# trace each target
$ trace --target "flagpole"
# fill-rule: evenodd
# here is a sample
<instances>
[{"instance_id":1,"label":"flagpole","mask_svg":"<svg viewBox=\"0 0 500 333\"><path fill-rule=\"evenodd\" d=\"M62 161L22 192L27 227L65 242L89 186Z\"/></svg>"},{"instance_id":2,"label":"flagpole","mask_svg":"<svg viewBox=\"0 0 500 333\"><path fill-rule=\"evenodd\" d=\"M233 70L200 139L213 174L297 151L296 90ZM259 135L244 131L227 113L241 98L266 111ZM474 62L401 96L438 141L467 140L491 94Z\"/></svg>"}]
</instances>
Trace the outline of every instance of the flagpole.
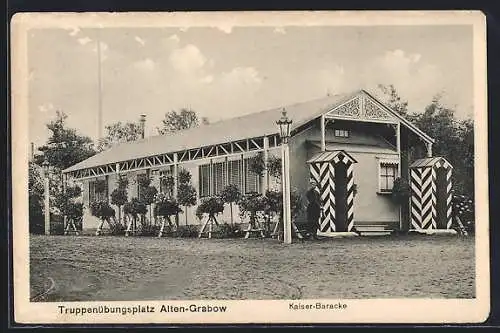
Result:
<instances>
[{"instance_id":1,"label":"flagpole","mask_svg":"<svg viewBox=\"0 0 500 333\"><path fill-rule=\"evenodd\" d=\"M101 54L101 50L100 33L99 35L100 30L98 30L96 42L97 42L97 46L98 74L98 105L97 126L98 126L97 137L98 140L102 138L103 137L102 114L102 73Z\"/></svg>"}]
</instances>

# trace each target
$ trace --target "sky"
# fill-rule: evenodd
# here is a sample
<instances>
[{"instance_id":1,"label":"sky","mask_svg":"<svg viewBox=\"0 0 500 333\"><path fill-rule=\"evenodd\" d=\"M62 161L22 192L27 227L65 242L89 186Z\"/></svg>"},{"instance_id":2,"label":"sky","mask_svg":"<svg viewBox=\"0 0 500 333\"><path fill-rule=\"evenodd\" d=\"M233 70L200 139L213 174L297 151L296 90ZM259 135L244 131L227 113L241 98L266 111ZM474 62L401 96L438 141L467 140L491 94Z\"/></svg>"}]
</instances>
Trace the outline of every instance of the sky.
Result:
<instances>
[{"instance_id":1,"label":"sky","mask_svg":"<svg viewBox=\"0 0 500 333\"><path fill-rule=\"evenodd\" d=\"M408 100L410 112L422 112L436 94L441 94L443 103L455 109L458 118L473 116L473 88L472 27L468 26L317 26L190 28L109 28L33 29L28 32L29 92L29 125L30 141L39 147L48 139L49 132L45 124L55 117L56 109L66 113L68 126L75 128L82 134L96 139L98 134L97 117L99 106L99 78L97 44L101 45L101 94L104 125L116 122L138 121L140 113L147 116L146 135L154 135L166 112L188 107L212 122L227 118L322 97L328 94L343 93L363 88L378 95L377 84L393 84L403 99Z\"/></svg>"}]
</instances>

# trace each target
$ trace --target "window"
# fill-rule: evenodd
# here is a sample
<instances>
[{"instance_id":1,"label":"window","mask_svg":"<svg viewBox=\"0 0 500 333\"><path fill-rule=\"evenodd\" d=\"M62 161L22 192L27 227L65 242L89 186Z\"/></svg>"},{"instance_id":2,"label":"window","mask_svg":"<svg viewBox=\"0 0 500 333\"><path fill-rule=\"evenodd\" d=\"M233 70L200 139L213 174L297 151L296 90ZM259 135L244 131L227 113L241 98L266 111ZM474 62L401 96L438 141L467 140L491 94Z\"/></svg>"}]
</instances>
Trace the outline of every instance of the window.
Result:
<instances>
[{"instance_id":1,"label":"window","mask_svg":"<svg viewBox=\"0 0 500 333\"><path fill-rule=\"evenodd\" d=\"M212 196L220 194L224 187L230 184L235 185L239 188L241 192L246 194L254 192L259 192L260 188L260 177L256 174L250 171L249 166L248 159L238 159L225 162L217 162L209 164L199 165L199 191L200 197Z\"/></svg>"},{"instance_id":2,"label":"window","mask_svg":"<svg viewBox=\"0 0 500 333\"><path fill-rule=\"evenodd\" d=\"M138 174L137 177L137 198L140 200L142 200L145 187L143 186L141 181L149 177L150 176L146 173L147 174Z\"/></svg>"},{"instance_id":3,"label":"window","mask_svg":"<svg viewBox=\"0 0 500 333\"><path fill-rule=\"evenodd\" d=\"M209 188L210 180L210 164L206 164L204 165L200 165L199 168L199 193L200 197L205 197L210 195L210 186Z\"/></svg>"},{"instance_id":4,"label":"window","mask_svg":"<svg viewBox=\"0 0 500 333\"><path fill-rule=\"evenodd\" d=\"M226 170L227 166L225 162L217 162L219 163L215 163L212 165L213 171L212 169L213 175L213 194L215 195L219 195L222 191L225 185L227 184L226 179Z\"/></svg>"},{"instance_id":5,"label":"window","mask_svg":"<svg viewBox=\"0 0 500 333\"><path fill-rule=\"evenodd\" d=\"M245 194L257 192L259 191L259 176L255 173L250 171L249 168L249 159L244 159L245 165Z\"/></svg>"},{"instance_id":6,"label":"window","mask_svg":"<svg viewBox=\"0 0 500 333\"><path fill-rule=\"evenodd\" d=\"M89 181L89 203L91 203L101 201L108 201L108 190L107 181L102 179L100 180L93 180ZM104 187L104 191L103 192L102 187Z\"/></svg>"},{"instance_id":7,"label":"window","mask_svg":"<svg viewBox=\"0 0 500 333\"><path fill-rule=\"evenodd\" d=\"M241 190L242 186L242 172L241 159L236 160L228 161L228 173L229 175L228 184L237 185Z\"/></svg>"},{"instance_id":8,"label":"window","mask_svg":"<svg viewBox=\"0 0 500 333\"><path fill-rule=\"evenodd\" d=\"M337 137L345 137L345 138L349 137L349 131L344 129L335 129L334 132L334 136Z\"/></svg>"},{"instance_id":9,"label":"window","mask_svg":"<svg viewBox=\"0 0 500 333\"><path fill-rule=\"evenodd\" d=\"M169 169L162 170L159 172L160 182L160 192L165 194L168 196L172 196L173 194L173 184L170 183L173 183L172 172L171 168L167 168Z\"/></svg>"},{"instance_id":10,"label":"window","mask_svg":"<svg viewBox=\"0 0 500 333\"><path fill-rule=\"evenodd\" d=\"M379 168L379 191L383 193L388 193L392 192L394 181L397 176L398 172L398 161L380 161Z\"/></svg>"}]
</instances>

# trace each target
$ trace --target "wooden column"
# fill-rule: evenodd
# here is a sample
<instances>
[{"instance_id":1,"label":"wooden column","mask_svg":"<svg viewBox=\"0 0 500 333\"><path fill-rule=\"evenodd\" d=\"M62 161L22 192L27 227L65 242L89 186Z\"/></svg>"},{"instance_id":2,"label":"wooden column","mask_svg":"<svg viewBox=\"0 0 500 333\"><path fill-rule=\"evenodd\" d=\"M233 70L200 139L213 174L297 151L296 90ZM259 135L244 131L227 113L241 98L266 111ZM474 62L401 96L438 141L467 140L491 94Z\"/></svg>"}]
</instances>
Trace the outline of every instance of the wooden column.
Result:
<instances>
[{"instance_id":1,"label":"wooden column","mask_svg":"<svg viewBox=\"0 0 500 333\"><path fill-rule=\"evenodd\" d=\"M321 122L320 120L321 126L321 151L326 151L326 147L325 130L325 115L322 115L321 118Z\"/></svg>"},{"instance_id":2,"label":"wooden column","mask_svg":"<svg viewBox=\"0 0 500 333\"><path fill-rule=\"evenodd\" d=\"M241 172L241 176L240 178L242 183L240 188L241 190L241 192L244 196L246 193L245 189L246 181L246 171L245 164L244 155L242 152L240 159L241 157L241 167L240 165Z\"/></svg>"},{"instance_id":3,"label":"wooden column","mask_svg":"<svg viewBox=\"0 0 500 333\"><path fill-rule=\"evenodd\" d=\"M45 212L44 216L45 228L45 235L50 235L50 197L49 192L50 188L49 183L49 174L48 170L44 170L44 208Z\"/></svg>"},{"instance_id":4,"label":"wooden column","mask_svg":"<svg viewBox=\"0 0 500 333\"><path fill-rule=\"evenodd\" d=\"M174 152L173 157L174 162L173 167L173 177L174 181L173 196L176 201L178 197L178 154ZM179 226L179 214L176 214L175 217L175 222L176 226Z\"/></svg>"},{"instance_id":5,"label":"wooden column","mask_svg":"<svg viewBox=\"0 0 500 333\"><path fill-rule=\"evenodd\" d=\"M401 177L401 124L398 122L396 126L396 140L397 144L398 162L399 160L398 167L398 177Z\"/></svg>"},{"instance_id":6,"label":"wooden column","mask_svg":"<svg viewBox=\"0 0 500 333\"><path fill-rule=\"evenodd\" d=\"M116 162L118 163L115 163L115 168L116 180L117 184L120 176L120 163ZM119 223L122 223L123 215L122 217L121 207L117 206L118 211L119 210L118 214L119 218Z\"/></svg>"},{"instance_id":7,"label":"wooden column","mask_svg":"<svg viewBox=\"0 0 500 333\"><path fill-rule=\"evenodd\" d=\"M63 190L63 194L66 194L67 184L67 174L63 173L62 175L63 179L62 190ZM67 216L68 215L64 214L63 219L63 230L66 230L67 224ZM67 198L64 200L68 200Z\"/></svg>"},{"instance_id":8,"label":"wooden column","mask_svg":"<svg viewBox=\"0 0 500 333\"><path fill-rule=\"evenodd\" d=\"M178 154L176 153L174 153L173 158L174 162L173 167L173 174L174 182L173 195L175 199L177 199L178 191Z\"/></svg>"},{"instance_id":9,"label":"wooden column","mask_svg":"<svg viewBox=\"0 0 500 333\"><path fill-rule=\"evenodd\" d=\"M401 129L399 121L394 127L395 127L396 143L397 152L398 156L397 173L397 177L401 177L401 162L402 164L401 155ZM404 225L403 220L403 208L401 204L399 207L399 229L402 230Z\"/></svg>"},{"instance_id":10,"label":"wooden column","mask_svg":"<svg viewBox=\"0 0 500 333\"><path fill-rule=\"evenodd\" d=\"M264 153L263 151L264 157L264 171L263 175L264 181L263 194L267 193L266 192L269 188L269 176L268 169L269 149L269 140L267 136L263 138Z\"/></svg>"},{"instance_id":11,"label":"wooden column","mask_svg":"<svg viewBox=\"0 0 500 333\"><path fill-rule=\"evenodd\" d=\"M427 156L428 158L432 157L432 143L428 142L426 145L427 151Z\"/></svg>"},{"instance_id":12,"label":"wooden column","mask_svg":"<svg viewBox=\"0 0 500 333\"><path fill-rule=\"evenodd\" d=\"M284 228L284 244L292 244L291 231L292 233L291 213L290 186L289 160L289 149L288 142L282 145L283 150L282 157L283 161L282 164L284 172L282 181L283 185L283 202L284 212L283 216Z\"/></svg>"},{"instance_id":13,"label":"wooden column","mask_svg":"<svg viewBox=\"0 0 500 333\"><path fill-rule=\"evenodd\" d=\"M410 185L409 174L409 164L408 141L408 131L403 128L400 132L401 138L401 156L400 160L401 166L401 178L405 179ZM406 200L401 206L401 214L400 227L402 231L408 231L410 227L410 205L411 197L409 197L407 202Z\"/></svg>"}]
</instances>

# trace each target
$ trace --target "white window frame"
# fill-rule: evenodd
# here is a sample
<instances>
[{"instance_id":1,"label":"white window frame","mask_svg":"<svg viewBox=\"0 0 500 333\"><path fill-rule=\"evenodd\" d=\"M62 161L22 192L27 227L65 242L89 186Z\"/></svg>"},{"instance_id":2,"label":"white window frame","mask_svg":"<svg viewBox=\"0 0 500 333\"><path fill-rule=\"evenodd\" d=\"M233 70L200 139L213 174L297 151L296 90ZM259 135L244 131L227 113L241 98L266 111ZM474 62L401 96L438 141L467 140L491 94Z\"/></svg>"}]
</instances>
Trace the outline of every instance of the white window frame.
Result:
<instances>
[{"instance_id":1,"label":"white window frame","mask_svg":"<svg viewBox=\"0 0 500 333\"><path fill-rule=\"evenodd\" d=\"M222 160L214 160L206 163L198 165L199 175L198 173L199 191L199 196L202 198L216 195L221 191L223 187L227 186L230 182L231 175L230 172L229 164L237 160L237 164L239 171L238 184L234 184L239 187L241 192L244 195L255 191L249 191L249 181L248 177L254 177L249 170L248 161L253 156L240 156L237 158ZM201 187L202 180L201 167L203 166L208 167L208 192L202 194ZM215 175L215 170L214 165L221 163L223 164L222 171L223 182L220 184L222 188L216 188ZM255 174L255 189L257 193L260 193L261 189L259 176Z\"/></svg>"},{"instance_id":2,"label":"white window frame","mask_svg":"<svg viewBox=\"0 0 500 333\"><path fill-rule=\"evenodd\" d=\"M392 189L390 190L382 189L382 165L386 164L387 165L393 165L394 167L394 180L399 177L399 162L397 159L393 159L379 158L377 162L378 168L377 176L378 192L376 193L383 194L392 194Z\"/></svg>"},{"instance_id":3,"label":"white window frame","mask_svg":"<svg viewBox=\"0 0 500 333\"><path fill-rule=\"evenodd\" d=\"M173 177L173 166L167 166L169 167L157 170L156 169L154 174L158 176L159 181L158 185L158 189L160 193L168 194L169 195L173 195L173 193L166 193L165 189L162 186L162 181L164 177Z\"/></svg>"},{"instance_id":4,"label":"white window frame","mask_svg":"<svg viewBox=\"0 0 500 333\"><path fill-rule=\"evenodd\" d=\"M95 202L104 201L102 200L109 202L109 186L108 182L106 178L93 178L95 179L90 179L88 182L88 200L89 204ZM95 190L95 183L99 181L104 181L106 185L106 189L104 194L103 194L101 198Z\"/></svg>"},{"instance_id":5,"label":"white window frame","mask_svg":"<svg viewBox=\"0 0 500 333\"><path fill-rule=\"evenodd\" d=\"M350 135L349 130L340 128L335 128L334 131L334 136L337 137L348 138Z\"/></svg>"}]
</instances>

